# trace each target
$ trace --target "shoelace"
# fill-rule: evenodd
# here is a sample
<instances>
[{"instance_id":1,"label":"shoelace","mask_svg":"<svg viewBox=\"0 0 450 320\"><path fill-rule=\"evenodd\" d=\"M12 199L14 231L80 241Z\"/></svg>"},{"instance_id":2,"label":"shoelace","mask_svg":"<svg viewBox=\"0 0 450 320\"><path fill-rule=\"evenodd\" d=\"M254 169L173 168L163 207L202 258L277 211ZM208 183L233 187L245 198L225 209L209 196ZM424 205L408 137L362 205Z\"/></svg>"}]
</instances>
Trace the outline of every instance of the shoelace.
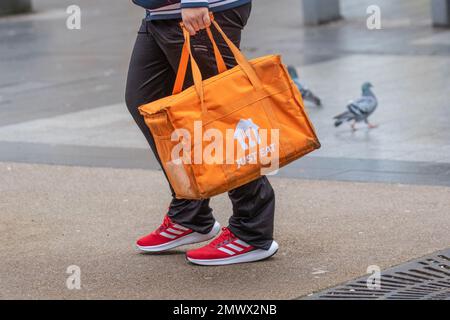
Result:
<instances>
[{"instance_id":1,"label":"shoelace","mask_svg":"<svg viewBox=\"0 0 450 320\"><path fill-rule=\"evenodd\" d=\"M222 232L220 236L210 243L210 246L216 247L216 248L221 246L224 244L231 242L235 237L235 236L227 227L223 227L222 230Z\"/></svg>"},{"instance_id":2,"label":"shoelace","mask_svg":"<svg viewBox=\"0 0 450 320\"><path fill-rule=\"evenodd\" d=\"M172 222L168 216L166 215L164 218L163 222L159 228L158 231L160 231L160 232L168 228L169 228L172 223Z\"/></svg>"}]
</instances>

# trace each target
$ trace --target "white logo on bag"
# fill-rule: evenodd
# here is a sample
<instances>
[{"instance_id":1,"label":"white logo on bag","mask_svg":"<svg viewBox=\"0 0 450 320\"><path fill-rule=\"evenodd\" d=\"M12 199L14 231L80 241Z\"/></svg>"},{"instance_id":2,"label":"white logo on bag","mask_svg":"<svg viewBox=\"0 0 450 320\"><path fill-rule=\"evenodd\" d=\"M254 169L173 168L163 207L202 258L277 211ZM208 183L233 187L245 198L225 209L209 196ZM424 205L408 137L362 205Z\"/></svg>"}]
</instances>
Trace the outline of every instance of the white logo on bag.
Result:
<instances>
[{"instance_id":1,"label":"white logo on bag","mask_svg":"<svg viewBox=\"0 0 450 320\"><path fill-rule=\"evenodd\" d=\"M258 130L259 130L259 126L255 124L251 118L247 119L241 119L238 123L234 132L234 139L238 141L244 151L256 146L256 144L260 144L261 141ZM249 145L246 144L246 139L248 137Z\"/></svg>"},{"instance_id":2,"label":"white logo on bag","mask_svg":"<svg viewBox=\"0 0 450 320\"><path fill-rule=\"evenodd\" d=\"M255 124L251 118L247 119L241 119L236 126L233 137L240 145L243 153L250 149L250 153L246 155L244 154L237 159L236 162L238 169L242 166L248 164L256 164L258 161L258 154L263 157L267 157L271 153L275 152L276 145L275 143L265 146L260 147L257 151L256 146L261 145L262 141L260 133L260 128L257 124ZM261 129L262 130L267 133L266 129Z\"/></svg>"},{"instance_id":3,"label":"white logo on bag","mask_svg":"<svg viewBox=\"0 0 450 320\"><path fill-rule=\"evenodd\" d=\"M172 147L170 156L171 164L178 166L182 164L206 164L210 165L219 164L236 164L238 169L248 164L259 164L265 168L261 168L261 175L276 174L279 167L279 129L268 129L259 127L251 118L239 120L234 128L227 128L224 132L213 127L209 128L204 131L204 126L202 121L194 121L192 131L182 128L177 128L171 133L171 142L178 142Z\"/></svg>"}]
</instances>

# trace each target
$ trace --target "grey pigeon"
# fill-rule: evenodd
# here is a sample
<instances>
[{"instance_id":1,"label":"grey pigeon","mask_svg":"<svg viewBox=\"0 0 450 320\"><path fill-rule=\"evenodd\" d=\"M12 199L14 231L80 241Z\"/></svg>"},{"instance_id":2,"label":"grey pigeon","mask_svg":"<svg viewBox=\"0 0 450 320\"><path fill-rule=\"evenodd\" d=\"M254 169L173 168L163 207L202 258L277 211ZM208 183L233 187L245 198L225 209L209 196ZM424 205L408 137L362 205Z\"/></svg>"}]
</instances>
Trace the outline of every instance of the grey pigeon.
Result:
<instances>
[{"instance_id":1,"label":"grey pigeon","mask_svg":"<svg viewBox=\"0 0 450 320\"><path fill-rule=\"evenodd\" d=\"M313 102L316 106L322 106L321 100L310 90L306 87L304 86L300 83L296 69L292 66L288 66L288 72L294 82L298 88L304 100Z\"/></svg>"},{"instance_id":2,"label":"grey pigeon","mask_svg":"<svg viewBox=\"0 0 450 320\"><path fill-rule=\"evenodd\" d=\"M373 128L378 127L369 122L368 118L376 109L378 105L377 99L371 89L374 86L369 82L367 82L362 85L362 97L361 97L355 101L351 101L347 107L348 111L345 112L334 117L336 127L340 126L344 122L353 121L351 126L353 130L356 130L356 123L363 121L367 124L369 128Z\"/></svg>"}]
</instances>

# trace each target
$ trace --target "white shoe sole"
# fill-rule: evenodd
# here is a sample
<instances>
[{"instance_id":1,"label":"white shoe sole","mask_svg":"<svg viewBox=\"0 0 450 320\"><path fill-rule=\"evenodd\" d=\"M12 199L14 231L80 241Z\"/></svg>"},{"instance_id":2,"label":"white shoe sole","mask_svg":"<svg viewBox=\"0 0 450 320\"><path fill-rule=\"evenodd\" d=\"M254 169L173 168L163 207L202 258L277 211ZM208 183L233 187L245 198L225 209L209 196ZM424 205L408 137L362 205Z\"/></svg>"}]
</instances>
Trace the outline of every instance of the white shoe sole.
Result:
<instances>
[{"instance_id":1,"label":"white shoe sole","mask_svg":"<svg viewBox=\"0 0 450 320\"><path fill-rule=\"evenodd\" d=\"M202 242L207 241L213 238L221 231L220 224L216 221L211 231L207 234L203 234L196 232L191 233L181 238L160 245L154 246L140 246L136 244L137 248L142 251L147 252L161 252L181 246L186 245L198 243Z\"/></svg>"},{"instance_id":2,"label":"white shoe sole","mask_svg":"<svg viewBox=\"0 0 450 320\"><path fill-rule=\"evenodd\" d=\"M270 248L267 250L257 249L244 254L238 255L234 257L225 258L219 259L207 259L209 260L194 259L187 257L188 261L194 264L208 266L230 265L231 264L243 263L259 261L270 258L277 253L279 247L276 241L273 241Z\"/></svg>"}]
</instances>

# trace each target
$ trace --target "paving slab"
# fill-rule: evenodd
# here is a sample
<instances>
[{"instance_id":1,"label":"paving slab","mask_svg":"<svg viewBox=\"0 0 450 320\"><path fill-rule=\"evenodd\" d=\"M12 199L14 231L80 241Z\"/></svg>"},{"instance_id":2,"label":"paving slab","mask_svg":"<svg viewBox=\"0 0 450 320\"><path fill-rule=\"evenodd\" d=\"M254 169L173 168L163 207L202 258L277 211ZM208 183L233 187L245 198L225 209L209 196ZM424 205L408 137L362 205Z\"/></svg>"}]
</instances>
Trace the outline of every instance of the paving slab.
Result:
<instances>
[{"instance_id":1,"label":"paving slab","mask_svg":"<svg viewBox=\"0 0 450 320\"><path fill-rule=\"evenodd\" d=\"M276 238L280 245L280 251L274 258L264 262L224 267L198 267L187 264L184 258L185 248L158 255L139 254L133 247L134 240L159 224L170 199L166 184L160 172L151 170L92 168L23 164L3 162L0 166L0 280L0 299L39 299L55 298L70 299L133 299L288 299L300 297L363 275L369 265L378 265L383 269L450 246L450 188L442 187L326 181L317 181L271 178L277 195L276 222ZM212 199L215 217L225 225L232 208L225 195ZM81 267L81 290L66 289L67 268L72 265Z\"/></svg>"}]
</instances>

